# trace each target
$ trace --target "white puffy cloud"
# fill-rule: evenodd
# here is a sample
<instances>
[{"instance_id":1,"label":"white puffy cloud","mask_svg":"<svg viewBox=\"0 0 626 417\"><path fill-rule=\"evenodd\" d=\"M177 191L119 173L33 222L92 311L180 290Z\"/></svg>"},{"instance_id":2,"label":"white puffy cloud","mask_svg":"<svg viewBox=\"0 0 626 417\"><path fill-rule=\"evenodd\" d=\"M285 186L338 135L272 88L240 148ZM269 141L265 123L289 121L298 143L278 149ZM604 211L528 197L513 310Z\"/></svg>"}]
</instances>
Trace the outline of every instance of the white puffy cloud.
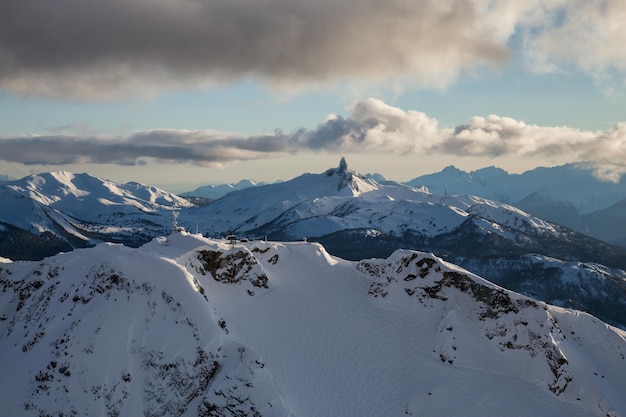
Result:
<instances>
[{"instance_id":1,"label":"white puffy cloud","mask_svg":"<svg viewBox=\"0 0 626 417\"><path fill-rule=\"evenodd\" d=\"M432 147L430 152L463 156L477 156L535 158L551 158L566 159L570 162L588 162L594 166L596 177L609 181L617 181L626 171L626 166L623 161L626 161L626 123L619 123L609 130L594 132L564 127L547 127L535 125L529 125L514 119L492 115L485 117L475 117L467 124L455 128L454 133Z\"/></svg>"},{"instance_id":2,"label":"white puffy cloud","mask_svg":"<svg viewBox=\"0 0 626 417\"><path fill-rule=\"evenodd\" d=\"M576 148L582 144L597 139L597 134L566 127L544 127L525 123L511 118L494 115L486 117L473 117L469 123L456 128L453 135L449 136L435 147L442 152L464 155L498 156L503 155L526 156L550 156L564 154L576 154Z\"/></svg>"},{"instance_id":3,"label":"white puffy cloud","mask_svg":"<svg viewBox=\"0 0 626 417\"><path fill-rule=\"evenodd\" d=\"M616 71L623 80L626 69L626 50L623 45L623 41L626 37L626 3L622 0L570 0L554 4L550 14L552 20L534 26L526 34L524 52L531 67L538 71L566 69L572 66L590 73L600 81L608 74Z\"/></svg>"},{"instance_id":4,"label":"white puffy cloud","mask_svg":"<svg viewBox=\"0 0 626 417\"><path fill-rule=\"evenodd\" d=\"M442 132L436 119L428 117L425 113L414 111L407 111L389 105L378 99L368 99L357 102L349 108L349 118L344 118L337 116L331 118L314 130L303 134L298 138L298 142L307 148L332 150L346 152L360 152L377 151L401 153L414 153L420 151L425 151L434 143L440 141Z\"/></svg>"}]
</instances>

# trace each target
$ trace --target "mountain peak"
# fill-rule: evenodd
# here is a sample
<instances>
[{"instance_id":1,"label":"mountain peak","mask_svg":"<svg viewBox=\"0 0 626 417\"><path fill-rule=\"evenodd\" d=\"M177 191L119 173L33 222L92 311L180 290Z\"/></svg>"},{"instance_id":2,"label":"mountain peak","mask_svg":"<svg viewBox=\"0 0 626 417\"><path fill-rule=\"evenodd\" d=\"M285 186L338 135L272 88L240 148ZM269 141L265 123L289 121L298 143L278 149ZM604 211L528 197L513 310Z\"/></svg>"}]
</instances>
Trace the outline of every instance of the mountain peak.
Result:
<instances>
[{"instance_id":1,"label":"mountain peak","mask_svg":"<svg viewBox=\"0 0 626 417\"><path fill-rule=\"evenodd\" d=\"M462 173L463 171L453 165L448 165L441 170L441 173L458 174Z\"/></svg>"},{"instance_id":2,"label":"mountain peak","mask_svg":"<svg viewBox=\"0 0 626 417\"><path fill-rule=\"evenodd\" d=\"M341 157L338 169L338 175L342 175L344 173L348 171L348 166L345 157Z\"/></svg>"},{"instance_id":3,"label":"mountain peak","mask_svg":"<svg viewBox=\"0 0 626 417\"><path fill-rule=\"evenodd\" d=\"M349 172L348 167L347 161L346 161L345 157L341 157L340 161L339 162L339 166L334 168L330 168L324 172L328 176L339 175L339 176L343 175L348 172Z\"/></svg>"},{"instance_id":4,"label":"mountain peak","mask_svg":"<svg viewBox=\"0 0 626 417\"><path fill-rule=\"evenodd\" d=\"M508 172L501 168L491 165L492 166L482 168L471 172L473 175L481 177L489 177L493 178L498 177L505 177L510 174Z\"/></svg>"},{"instance_id":5,"label":"mountain peak","mask_svg":"<svg viewBox=\"0 0 626 417\"><path fill-rule=\"evenodd\" d=\"M341 157L338 168L329 168L325 173L328 177L336 175L339 177L339 181L337 189L338 191L343 189L349 187L358 193L359 189L358 185L354 179L353 172L348 169L348 165L345 157Z\"/></svg>"}]
</instances>

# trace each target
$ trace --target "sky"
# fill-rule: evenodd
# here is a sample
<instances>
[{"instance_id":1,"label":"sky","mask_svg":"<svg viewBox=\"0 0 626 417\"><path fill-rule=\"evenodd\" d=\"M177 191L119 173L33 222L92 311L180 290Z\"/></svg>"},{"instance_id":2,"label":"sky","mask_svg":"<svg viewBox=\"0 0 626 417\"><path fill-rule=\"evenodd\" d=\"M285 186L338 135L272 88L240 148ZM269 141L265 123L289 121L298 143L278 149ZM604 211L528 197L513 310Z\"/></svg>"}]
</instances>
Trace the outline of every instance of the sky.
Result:
<instances>
[{"instance_id":1,"label":"sky","mask_svg":"<svg viewBox=\"0 0 626 417\"><path fill-rule=\"evenodd\" d=\"M267 181L288 179L305 172L324 172L345 156L351 169L403 181L453 165L468 171L494 165L513 173L535 168L584 161L592 162L601 178L615 182L626 170L626 24L626 0L115 0L86 2L82 0L10 0L0 2L0 174L18 178L32 173L61 170L83 172L120 182L137 181L181 193L199 184L231 182L246 178Z\"/></svg>"}]
</instances>

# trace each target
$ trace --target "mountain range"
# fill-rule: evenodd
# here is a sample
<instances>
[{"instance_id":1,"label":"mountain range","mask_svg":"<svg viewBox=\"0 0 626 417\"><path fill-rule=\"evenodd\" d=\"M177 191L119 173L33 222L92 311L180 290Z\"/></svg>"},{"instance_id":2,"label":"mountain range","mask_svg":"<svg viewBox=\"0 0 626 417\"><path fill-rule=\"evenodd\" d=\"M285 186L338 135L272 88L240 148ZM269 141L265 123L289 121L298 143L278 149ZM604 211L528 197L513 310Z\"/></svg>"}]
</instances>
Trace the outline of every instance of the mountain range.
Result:
<instances>
[{"instance_id":1,"label":"mountain range","mask_svg":"<svg viewBox=\"0 0 626 417\"><path fill-rule=\"evenodd\" d=\"M588 163L573 163L549 168L540 167L520 174L510 174L499 168L491 167L469 172L450 166L439 172L418 177L406 183L411 186L426 186L430 192L437 194L467 194L511 204L527 212L549 221L554 222L610 243L626 247L626 180L623 176L617 181L610 181L599 178L593 165Z\"/></svg>"},{"instance_id":2,"label":"mountain range","mask_svg":"<svg viewBox=\"0 0 626 417\"><path fill-rule=\"evenodd\" d=\"M394 251L388 258L347 261L330 255L319 243L215 240L182 231L156 238L137 249L109 242L36 261L0 262L0 401L3 415L212 416L451 416L617 416L626 415L626 333L583 312L552 306L504 289L429 253L406 250Z\"/></svg>"},{"instance_id":3,"label":"mountain range","mask_svg":"<svg viewBox=\"0 0 626 417\"><path fill-rule=\"evenodd\" d=\"M172 229L173 215L178 209L195 206L187 200L154 187L132 182L121 184L93 177L85 173L79 174L61 171L27 176L19 180L7 181L0 185L0 255L16 260L23 259L37 259L74 248L92 246L101 241L120 242L132 246L138 246L158 235L169 233Z\"/></svg>"},{"instance_id":4,"label":"mountain range","mask_svg":"<svg viewBox=\"0 0 626 417\"><path fill-rule=\"evenodd\" d=\"M134 183L119 184L81 174L62 172L36 175L4 184L0 191L3 204L0 210L0 255L12 259L37 259L74 248L91 246L99 242L118 242L135 247L178 228L199 232L208 237L218 238L233 235L242 238L282 241L318 241L332 254L346 259L359 260L373 257L386 258L397 249L404 248L430 252L482 276L499 285L549 303L589 312L609 323L626 329L626 249L609 245L601 241L531 215L511 205L475 196L434 194L425 187L419 188L362 175L349 169L343 157L338 166L317 174L304 174L291 180L234 191L209 204L199 205L155 188Z\"/></svg>"},{"instance_id":5,"label":"mountain range","mask_svg":"<svg viewBox=\"0 0 626 417\"><path fill-rule=\"evenodd\" d=\"M183 197L200 197L209 200L216 200L231 192L251 187L266 185L266 182L256 182L255 180L245 179L237 182L238 183L218 184L211 184L198 187L194 190L178 194Z\"/></svg>"},{"instance_id":6,"label":"mountain range","mask_svg":"<svg viewBox=\"0 0 626 417\"><path fill-rule=\"evenodd\" d=\"M594 165L589 163L571 163L565 165L547 168L541 167L518 174L510 174L501 168L489 167L467 172L450 165L439 172L417 177L403 184L419 188L425 186L431 193L446 195L473 195L510 204L538 217L567 227L609 243L626 247L626 180L610 181L600 178ZM180 195L189 198L204 198L216 200L233 191L267 184L249 180L242 180L235 184L224 184L203 186ZM381 184L388 182L381 174L366 174L365 176Z\"/></svg>"},{"instance_id":7,"label":"mountain range","mask_svg":"<svg viewBox=\"0 0 626 417\"><path fill-rule=\"evenodd\" d=\"M611 324L626 326L626 249L613 246L528 214L513 206L474 196L431 194L425 187L417 188L388 181L382 184L348 169L346 162L343 158L338 167L329 169L320 174L305 174L285 182L233 192L209 205L188 210L181 222L190 230L196 227L208 236L220 237L231 234L253 238L266 238L272 240L312 240L321 242L330 253L346 259L360 260L369 257L386 257L399 248L410 248L433 252L447 260L454 262L504 287L533 296L550 303L589 311Z\"/></svg>"}]
</instances>

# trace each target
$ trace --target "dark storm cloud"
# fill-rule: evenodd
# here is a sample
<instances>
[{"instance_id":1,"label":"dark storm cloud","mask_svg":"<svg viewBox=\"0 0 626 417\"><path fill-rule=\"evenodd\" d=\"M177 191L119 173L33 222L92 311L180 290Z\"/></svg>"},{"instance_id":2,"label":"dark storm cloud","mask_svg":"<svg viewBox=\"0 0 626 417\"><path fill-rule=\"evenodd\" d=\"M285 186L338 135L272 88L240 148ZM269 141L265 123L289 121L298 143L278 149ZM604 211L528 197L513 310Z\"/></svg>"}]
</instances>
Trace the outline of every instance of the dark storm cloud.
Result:
<instances>
[{"instance_id":1,"label":"dark storm cloud","mask_svg":"<svg viewBox=\"0 0 626 417\"><path fill-rule=\"evenodd\" d=\"M173 89L208 86L249 77L287 88L297 89L336 83L389 84L399 86L409 83L438 88L447 86L463 71L473 72L484 65L500 66L512 52L521 56L526 67L536 72L554 72L571 65L593 75L599 81L614 71L620 79L626 70L626 52L622 41L626 35L626 3L622 0L502 0L312 0L116 0L98 1L70 0L2 0L0 4L0 88L19 94L69 99L108 99L137 93L149 95Z\"/></svg>"},{"instance_id":2,"label":"dark storm cloud","mask_svg":"<svg viewBox=\"0 0 626 417\"><path fill-rule=\"evenodd\" d=\"M103 99L136 92L149 93L162 90L241 79L250 76L286 86L308 83L324 83L351 79L379 82L405 77L426 85L443 86L453 80L459 72L484 64L500 64L507 58L506 46L493 37L493 28L479 21L473 2L469 0L431 0L415 1L393 0L118 0L96 1L72 0L7 0L0 2L0 87L20 94L67 98Z\"/></svg>"}]
</instances>

